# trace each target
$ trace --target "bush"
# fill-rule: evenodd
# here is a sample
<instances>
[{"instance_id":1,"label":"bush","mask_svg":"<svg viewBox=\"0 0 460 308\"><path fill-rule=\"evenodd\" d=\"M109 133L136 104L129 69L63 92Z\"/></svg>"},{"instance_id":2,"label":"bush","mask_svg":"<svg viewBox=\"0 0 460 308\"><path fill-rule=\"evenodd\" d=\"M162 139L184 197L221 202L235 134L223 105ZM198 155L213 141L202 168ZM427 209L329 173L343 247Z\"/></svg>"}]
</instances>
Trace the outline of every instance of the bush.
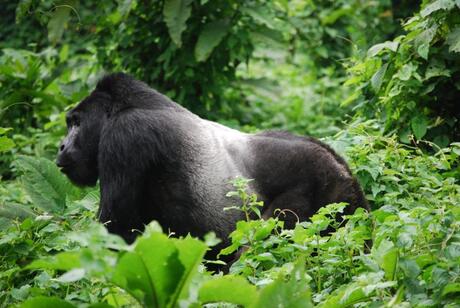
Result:
<instances>
[{"instance_id":1,"label":"bush","mask_svg":"<svg viewBox=\"0 0 460 308\"><path fill-rule=\"evenodd\" d=\"M406 34L398 37L394 40L378 44L370 48L365 59L356 63L350 70L353 75L345 84L356 85L357 90L344 104L355 101L359 114L368 118L379 117L385 124L385 132L396 131L403 142L410 143L414 135L417 141L423 138L433 141L442 147L460 138L460 124L458 120L460 113L457 100L460 82L460 61L458 55L460 51L459 4L454 1L435 0L437 1L426 1L419 13L405 23Z\"/></svg>"}]
</instances>

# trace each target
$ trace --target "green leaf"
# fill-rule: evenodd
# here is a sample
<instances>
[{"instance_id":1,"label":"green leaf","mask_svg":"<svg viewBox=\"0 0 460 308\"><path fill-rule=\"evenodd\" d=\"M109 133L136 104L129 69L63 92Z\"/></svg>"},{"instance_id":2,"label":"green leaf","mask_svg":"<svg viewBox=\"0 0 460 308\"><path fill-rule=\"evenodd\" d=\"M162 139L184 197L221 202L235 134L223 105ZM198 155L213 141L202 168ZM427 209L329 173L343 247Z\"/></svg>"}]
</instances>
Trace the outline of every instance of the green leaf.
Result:
<instances>
[{"instance_id":1,"label":"green leaf","mask_svg":"<svg viewBox=\"0 0 460 308\"><path fill-rule=\"evenodd\" d=\"M59 277L53 280L63 283L65 283L74 282L80 280L85 277L85 273L86 273L85 269L81 268L75 268L65 273Z\"/></svg>"},{"instance_id":2,"label":"green leaf","mask_svg":"<svg viewBox=\"0 0 460 308\"><path fill-rule=\"evenodd\" d=\"M250 16L257 22L261 24L266 26L271 29L276 29L276 25L274 22L275 19L273 15L270 10L265 7L261 6L256 8L244 7L240 10L244 13Z\"/></svg>"},{"instance_id":3,"label":"green leaf","mask_svg":"<svg viewBox=\"0 0 460 308\"><path fill-rule=\"evenodd\" d=\"M414 38L414 45L418 52L422 57L426 59L422 54L428 54L428 51L424 51L429 47L436 34L438 29L438 25L435 24L428 28L423 31L415 37Z\"/></svg>"},{"instance_id":4,"label":"green leaf","mask_svg":"<svg viewBox=\"0 0 460 308\"><path fill-rule=\"evenodd\" d=\"M7 132L12 130L12 128L8 128L0 127L0 135L5 134Z\"/></svg>"},{"instance_id":5,"label":"green leaf","mask_svg":"<svg viewBox=\"0 0 460 308\"><path fill-rule=\"evenodd\" d=\"M381 50L386 49L388 49L394 52L396 52L399 45L399 43L397 42L388 41L383 43L377 44L373 46L368 50L367 55L368 57L372 57L378 54Z\"/></svg>"},{"instance_id":6,"label":"green leaf","mask_svg":"<svg viewBox=\"0 0 460 308\"><path fill-rule=\"evenodd\" d=\"M447 37L447 43L449 46L449 51L452 52L460 52L460 27L456 27L451 31Z\"/></svg>"},{"instance_id":7,"label":"green leaf","mask_svg":"<svg viewBox=\"0 0 460 308\"><path fill-rule=\"evenodd\" d=\"M399 71L398 70L397 76L400 80L405 81L409 80L414 74L415 71L416 73L416 69L417 69L415 65L411 63L403 65Z\"/></svg>"},{"instance_id":8,"label":"green leaf","mask_svg":"<svg viewBox=\"0 0 460 308\"><path fill-rule=\"evenodd\" d=\"M197 268L201 262L207 249L207 245L200 241L190 237L186 237L188 238L177 240L179 239L173 239L177 249L179 250L179 259L182 264L185 268L184 272L182 275L170 300L170 307L174 307L180 298L186 297L188 293L188 287L195 273Z\"/></svg>"},{"instance_id":9,"label":"green leaf","mask_svg":"<svg viewBox=\"0 0 460 308\"><path fill-rule=\"evenodd\" d=\"M181 294L185 294L185 289L190 282L191 277L196 269L204 254L206 247L203 243L195 239L189 238L183 240L169 239L166 235L156 232L144 237L140 238L135 245L134 251L125 253L120 259L115 269L113 280L119 286L124 289L139 301L142 305L150 307L175 307Z\"/></svg>"},{"instance_id":10,"label":"green leaf","mask_svg":"<svg viewBox=\"0 0 460 308\"><path fill-rule=\"evenodd\" d=\"M181 36L182 32L186 29L186 22L191 14L191 6L192 0L165 0L163 8L163 14L166 25L167 25L169 34L174 43L180 48L182 44Z\"/></svg>"},{"instance_id":11,"label":"green leaf","mask_svg":"<svg viewBox=\"0 0 460 308\"><path fill-rule=\"evenodd\" d=\"M419 115L417 115L411 119L411 127L414 134L417 139L419 140L424 137L427 131L428 122L425 116Z\"/></svg>"},{"instance_id":12,"label":"green leaf","mask_svg":"<svg viewBox=\"0 0 460 308\"><path fill-rule=\"evenodd\" d=\"M24 308L72 308L77 307L64 300L54 297L47 297L41 296L39 297L31 298L20 305L19 307Z\"/></svg>"},{"instance_id":13,"label":"green leaf","mask_svg":"<svg viewBox=\"0 0 460 308\"><path fill-rule=\"evenodd\" d=\"M11 149L15 146L14 142L12 140L5 136L0 136L0 153L3 152L9 151Z\"/></svg>"},{"instance_id":14,"label":"green leaf","mask_svg":"<svg viewBox=\"0 0 460 308\"><path fill-rule=\"evenodd\" d=\"M204 282L199 291L198 298L202 304L223 302L235 304L247 307L251 306L257 298L257 291L256 287L250 284L247 280L242 277L238 276L226 275Z\"/></svg>"},{"instance_id":15,"label":"green leaf","mask_svg":"<svg viewBox=\"0 0 460 308\"><path fill-rule=\"evenodd\" d=\"M31 0L20 0L16 8L16 23L18 23L27 15L29 10L31 6L33 1Z\"/></svg>"},{"instance_id":16,"label":"green leaf","mask_svg":"<svg viewBox=\"0 0 460 308\"><path fill-rule=\"evenodd\" d=\"M417 52L424 60L428 59L429 49L429 44L422 44L417 48Z\"/></svg>"},{"instance_id":17,"label":"green leaf","mask_svg":"<svg viewBox=\"0 0 460 308\"><path fill-rule=\"evenodd\" d=\"M373 89L376 93L379 92L380 89L382 84L388 67L388 63L386 63L382 65L372 77L371 80L371 85Z\"/></svg>"},{"instance_id":18,"label":"green leaf","mask_svg":"<svg viewBox=\"0 0 460 308\"><path fill-rule=\"evenodd\" d=\"M275 307L304 308L309 307L313 307L310 296L309 284L305 272L305 261L301 258L296 263L291 273L286 277L282 274L272 283L261 290L258 301L254 304L253 308Z\"/></svg>"},{"instance_id":19,"label":"green leaf","mask_svg":"<svg viewBox=\"0 0 460 308\"><path fill-rule=\"evenodd\" d=\"M60 3L56 6L54 11L51 13L51 17L47 25L48 29L48 39L54 44L58 42L61 38L63 34L70 16L70 12L75 5L75 1L65 1Z\"/></svg>"},{"instance_id":20,"label":"green leaf","mask_svg":"<svg viewBox=\"0 0 460 308\"><path fill-rule=\"evenodd\" d=\"M7 203L9 204L4 204L0 205L0 217L4 217L12 220L16 219L23 220L27 218L32 218L36 217L36 214L29 208L25 205L21 204Z\"/></svg>"},{"instance_id":21,"label":"green leaf","mask_svg":"<svg viewBox=\"0 0 460 308\"><path fill-rule=\"evenodd\" d=\"M453 8L455 4L454 1L450 0L438 0L431 3L421 10L420 14L422 17L426 17L432 14L432 13L442 9L445 10L449 10Z\"/></svg>"},{"instance_id":22,"label":"green leaf","mask_svg":"<svg viewBox=\"0 0 460 308\"><path fill-rule=\"evenodd\" d=\"M455 293L460 293L460 283L449 283L443 288L442 295L443 297L449 294L449 295Z\"/></svg>"},{"instance_id":23,"label":"green leaf","mask_svg":"<svg viewBox=\"0 0 460 308\"><path fill-rule=\"evenodd\" d=\"M27 269L43 269L64 270L70 270L81 266L80 257L79 252L62 252L54 256L35 260L24 268Z\"/></svg>"},{"instance_id":24,"label":"green leaf","mask_svg":"<svg viewBox=\"0 0 460 308\"><path fill-rule=\"evenodd\" d=\"M394 276L396 271L397 264L399 255L398 250L391 241L386 240L382 240L377 248L372 250L372 254L380 267L384 270L385 274L385 278L388 280L394 280Z\"/></svg>"},{"instance_id":25,"label":"green leaf","mask_svg":"<svg viewBox=\"0 0 460 308\"><path fill-rule=\"evenodd\" d=\"M218 20L205 25L203 29L198 38L197 43L195 47L195 57L198 62L201 62L206 60L214 49L221 41L227 33L229 26L226 21Z\"/></svg>"},{"instance_id":26,"label":"green leaf","mask_svg":"<svg viewBox=\"0 0 460 308\"><path fill-rule=\"evenodd\" d=\"M44 158L34 158L20 155L14 163L17 168L24 174L22 180L25 188L28 194L31 198L34 206L38 207L45 211L53 213L60 213L66 208L66 198L69 197L74 198L79 196L78 191L70 182L59 170L54 163Z\"/></svg>"}]
</instances>

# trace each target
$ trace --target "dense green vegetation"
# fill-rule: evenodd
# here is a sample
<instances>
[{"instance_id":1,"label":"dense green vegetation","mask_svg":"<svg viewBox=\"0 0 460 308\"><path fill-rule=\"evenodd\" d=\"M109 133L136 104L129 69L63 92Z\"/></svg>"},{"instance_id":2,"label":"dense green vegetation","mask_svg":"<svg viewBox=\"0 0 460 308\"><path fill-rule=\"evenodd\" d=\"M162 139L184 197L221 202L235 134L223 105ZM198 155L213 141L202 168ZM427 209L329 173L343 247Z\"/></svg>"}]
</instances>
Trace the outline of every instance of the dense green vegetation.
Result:
<instances>
[{"instance_id":1,"label":"dense green vegetation","mask_svg":"<svg viewBox=\"0 0 460 308\"><path fill-rule=\"evenodd\" d=\"M460 2L456 0L393 1L331 0L222 1L190 0L138 1L20 0L3 3L0 36L0 307L202 307L311 307L456 307L460 305L460 80ZM222 261L203 259L205 251L220 241L211 233L203 239L173 237L153 221L132 246L110 233L95 218L99 200L99 189L77 189L53 165L58 143L65 133L64 111L88 94L105 71L126 71L143 80L201 116L249 132L265 129L281 129L321 138L345 157L361 184L373 211L358 210L343 223L335 221L346 204L332 204L322 209L308 221L298 223L293 231L284 228L280 217L239 221L230 237L232 244L220 253L229 254L243 247L244 251L226 275L207 271L205 265ZM232 195L241 198L241 208L233 209L256 214L261 203L246 191L246 179L235 179ZM327 235L320 231L330 228L336 231Z\"/></svg>"}]
</instances>

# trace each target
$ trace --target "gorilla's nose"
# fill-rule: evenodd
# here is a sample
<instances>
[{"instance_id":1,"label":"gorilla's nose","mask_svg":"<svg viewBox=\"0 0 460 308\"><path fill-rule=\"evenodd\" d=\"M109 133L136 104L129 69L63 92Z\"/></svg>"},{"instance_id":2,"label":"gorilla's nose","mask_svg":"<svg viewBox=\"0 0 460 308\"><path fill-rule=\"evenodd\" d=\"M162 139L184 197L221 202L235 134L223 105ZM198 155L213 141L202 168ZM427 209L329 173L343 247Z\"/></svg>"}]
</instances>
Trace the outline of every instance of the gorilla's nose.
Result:
<instances>
[{"instance_id":1,"label":"gorilla's nose","mask_svg":"<svg viewBox=\"0 0 460 308\"><path fill-rule=\"evenodd\" d=\"M68 164L67 164L61 160L59 156L56 161L56 163L57 167L62 168L66 167Z\"/></svg>"}]
</instances>

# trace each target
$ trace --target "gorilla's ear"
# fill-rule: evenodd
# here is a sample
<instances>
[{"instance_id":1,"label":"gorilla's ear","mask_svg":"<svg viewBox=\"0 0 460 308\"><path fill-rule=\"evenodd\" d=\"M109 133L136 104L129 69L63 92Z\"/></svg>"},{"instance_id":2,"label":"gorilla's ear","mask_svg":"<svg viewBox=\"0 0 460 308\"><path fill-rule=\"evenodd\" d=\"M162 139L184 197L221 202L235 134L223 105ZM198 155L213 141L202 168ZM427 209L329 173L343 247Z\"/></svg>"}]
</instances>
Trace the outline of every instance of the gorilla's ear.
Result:
<instances>
[{"instance_id":1,"label":"gorilla's ear","mask_svg":"<svg viewBox=\"0 0 460 308\"><path fill-rule=\"evenodd\" d=\"M120 111L133 105L133 99L132 95L135 90L135 86L136 80L132 77L126 74L122 73L114 73L105 76L99 81L96 87L95 91L102 92L110 96L110 100L106 102L104 107L107 111L110 116Z\"/></svg>"}]
</instances>

